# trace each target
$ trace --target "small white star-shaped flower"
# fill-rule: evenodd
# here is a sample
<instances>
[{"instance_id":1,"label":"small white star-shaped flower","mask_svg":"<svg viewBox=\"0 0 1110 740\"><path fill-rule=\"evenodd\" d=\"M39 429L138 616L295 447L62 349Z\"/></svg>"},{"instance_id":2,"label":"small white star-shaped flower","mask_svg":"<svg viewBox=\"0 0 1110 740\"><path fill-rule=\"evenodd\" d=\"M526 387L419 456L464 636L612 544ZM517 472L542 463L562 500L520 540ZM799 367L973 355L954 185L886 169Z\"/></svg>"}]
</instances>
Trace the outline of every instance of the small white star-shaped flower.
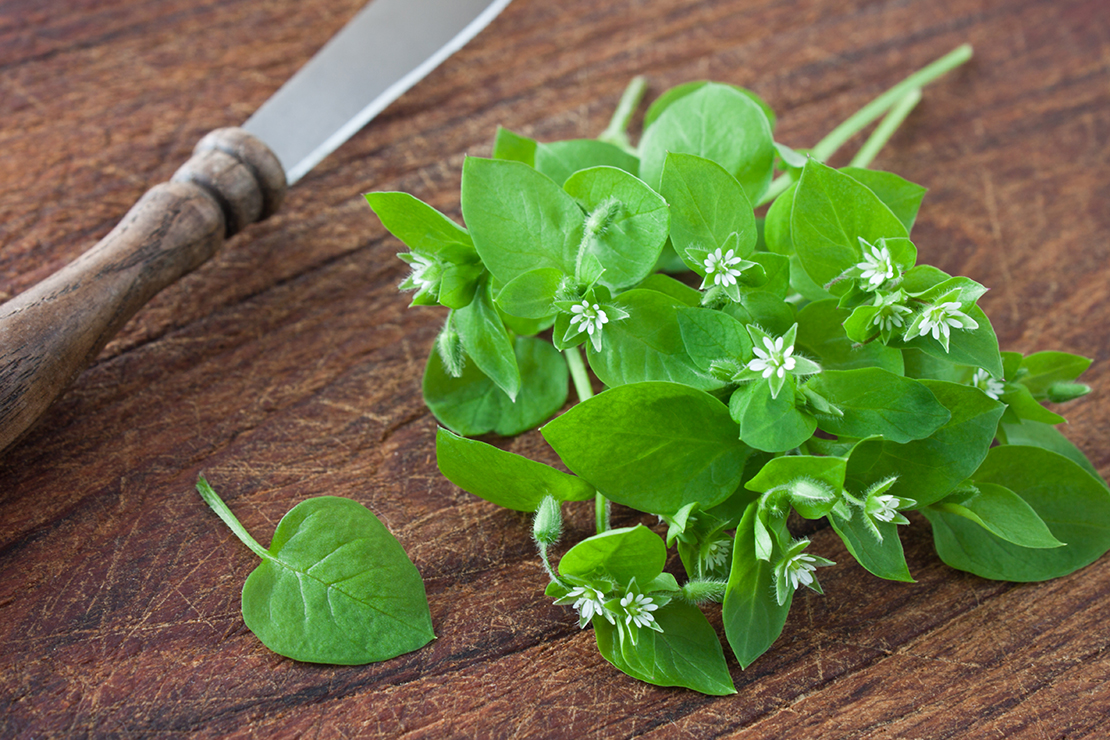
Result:
<instances>
[{"instance_id":1,"label":"small white star-shaped flower","mask_svg":"<svg viewBox=\"0 0 1110 740\"><path fill-rule=\"evenodd\" d=\"M996 379L986 369L980 368L974 372L971 384L981 390L992 399L999 400L1004 391L1004 385L1003 381Z\"/></svg>"},{"instance_id":2,"label":"small white star-shaped flower","mask_svg":"<svg viewBox=\"0 0 1110 740\"><path fill-rule=\"evenodd\" d=\"M734 267L743 261L741 257L736 255L732 248L723 253L719 246L715 251L709 253L704 260L704 265L707 279L711 276L714 285L725 287L735 284L743 271Z\"/></svg>"},{"instance_id":3,"label":"small white star-shaped flower","mask_svg":"<svg viewBox=\"0 0 1110 740\"><path fill-rule=\"evenodd\" d=\"M783 577L788 579L791 587L796 590L800 585L811 586L814 581L814 573L818 565L816 558L804 553L798 553L780 565Z\"/></svg>"},{"instance_id":4,"label":"small white star-shaped flower","mask_svg":"<svg viewBox=\"0 0 1110 740\"><path fill-rule=\"evenodd\" d=\"M563 600L574 600L573 607L580 615L580 622L583 627L596 615L605 616L610 623L615 623L613 618L604 607L604 595L598 590L588 586L580 586L572 589Z\"/></svg>"},{"instance_id":5,"label":"small white star-shaped flower","mask_svg":"<svg viewBox=\"0 0 1110 740\"><path fill-rule=\"evenodd\" d=\"M886 281L894 277L897 270L889 251L884 242L877 246L872 246L860 237L859 240L863 249L863 261L855 265L861 272L861 278L868 282L868 287L873 290L879 287Z\"/></svg>"},{"instance_id":6,"label":"small white star-shaped flower","mask_svg":"<svg viewBox=\"0 0 1110 740\"><path fill-rule=\"evenodd\" d=\"M797 361L791 356L794 350L793 344L784 348L784 337L778 337L773 341L767 337L763 337L763 342L765 349L753 346L753 353L757 356L749 362L747 366L750 371L761 373L763 378L769 378L775 373L780 378L784 378L786 372L794 370Z\"/></svg>"},{"instance_id":7,"label":"small white star-shaped flower","mask_svg":"<svg viewBox=\"0 0 1110 740\"><path fill-rule=\"evenodd\" d=\"M934 339L941 341L947 351L951 328L964 329L978 329L978 323L973 319L962 312L958 302L949 301L931 305L924 310L918 331L918 336L924 336L931 333Z\"/></svg>"},{"instance_id":8,"label":"small white star-shaped flower","mask_svg":"<svg viewBox=\"0 0 1110 740\"><path fill-rule=\"evenodd\" d=\"M410 265L412 269L411 279L420 289L433 286L439 280L438 270L432 268L437 267L436 262L433 258L426 257L420 254L412 253L412 261Z\"/></svg>"},{"instance_id":9,"label":"small white star-shaped flower","mask_svg":"<svg viewBox=\"0 0 1110 740\"><path fill-rule=\"evenodd\" d=\"M870 512L874 518L883 522L892 522L898 514L899 499L889 494L883 494L874 497L872 500L874 503L874 510Z\"/></svg>"},{"instance_id":10,"label":"small white star-shaped flower","mask_svg":"<svg viewBox=\"0 0 1110 740\"><path fill-rule=\"evenodd\" d=\"M631 626L655 628L654 618L651 613L659 608L659 605L654 603L651 597L640 594L627 593L620 601L621 606L626 612L626 625Z\"/></svg>"},{"instance_id":11,"label":"small white star-shaped flower","mask_svg":"<svg viewBox=\"0 0 1110 740\"><path fill-rule=\"evenodd\" d=\"M579 330L584 331L592 337L596 332L600 334L604 325L609 320L605 312L597 303L591 305L588 301L584 300L579 304L572 306L571 311L574 315L570 320L571 325L579 325Z\"/></svg>"},{"instance_id":12,"label":"small white star-shaped flower","mask_svg":"<svg viewBox=\"0 0 1110 740\"><path fill-rule=\"evenodd\" d=\"M889 331L895 328L901 328L905 323L905 317L913 313L909 307L899 304L899 295L893 294L888 296L877 296L873 305L881 310L872 318L872 325L878 326L883 331Z\"/></svg>"}]
</instances>

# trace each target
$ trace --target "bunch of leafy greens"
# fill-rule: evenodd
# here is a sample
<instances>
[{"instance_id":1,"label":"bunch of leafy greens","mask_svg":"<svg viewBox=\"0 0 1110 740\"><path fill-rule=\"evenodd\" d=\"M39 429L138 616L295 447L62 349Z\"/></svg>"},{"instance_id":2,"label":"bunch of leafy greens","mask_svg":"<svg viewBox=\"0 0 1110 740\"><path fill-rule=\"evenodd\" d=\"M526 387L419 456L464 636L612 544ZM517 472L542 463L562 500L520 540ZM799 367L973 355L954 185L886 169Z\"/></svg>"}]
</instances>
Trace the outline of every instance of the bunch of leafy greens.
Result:
<instances>
[{"instance_id":1,"label":"bunch of leafy greens","mask_svg":"<svg viewBox=\"0 0 1110 740\"><path fill-rule=\"evenodd\" d=\"M466 229L409 195L383 191L366 197L386 228L407 245L413 303L450 308L423 378L425 401L442 425L435 444L440 471L461 488L498 505L536 514L534 535L551 582L546 592L594 627L600 653L618 669L647 682L717 694L734 692L721 643L699 606L720 602L727 641L740 666L747 667L777 640L799 586L822 593L816 570L833 564L788 530L789 515L826 520L861 566L880 578L912 582L897 531L911 509L929 519L940 558L953 567L998 580L1027 581L1058 577L1089 564L1110 548L1110 491L1085 457L1054 428L1065 419L1041 404L1080 397L1090 389L1074 381L1090 360L1061 352L1000 353L995 332L977 302L987 288L920 262L910 234L925 188L866 165L920 98L920 87L971 56L963 46L886 92L804 154L773 140L774 115L753 93L725 84L694 82L667 91L648 109L638 148L631 147L625 129L644 87L635 80L600 139L542 143L499 129L491 159L468 157L462 170L461 207ZM515 434L542 424L540 432L574 476L466 436ZM554 567L547 554L561 532L561 502L595 501L597 534L571 547ZM667 528L609 528L609 501L659 517ZM823 163L841 144L885 114L850 166L835 170ZM663 569L673 546L682 562L684 583ZM569 372L581 403L547 422L567 401ZM594 396L579 345L605 390Z\"/></svg>"},{"instance_id":2,"label":"bunch of leafy greens","mask_svg":"<svg viewBox=\"0 0 1110 740\"><path fill-rule=\"evenodd\" d=\"M305 662L351 665L382 661L417 649L435 638L421 576L398 542L370 510L353 500L331 496L312 497L295 506L279 521L269 550L254 540L202 476L196 486L202 498L245 545L263 560L249 576L242 589L242 612L246 625L268 648L281 655Z\"/></svg>"}]
</instances>

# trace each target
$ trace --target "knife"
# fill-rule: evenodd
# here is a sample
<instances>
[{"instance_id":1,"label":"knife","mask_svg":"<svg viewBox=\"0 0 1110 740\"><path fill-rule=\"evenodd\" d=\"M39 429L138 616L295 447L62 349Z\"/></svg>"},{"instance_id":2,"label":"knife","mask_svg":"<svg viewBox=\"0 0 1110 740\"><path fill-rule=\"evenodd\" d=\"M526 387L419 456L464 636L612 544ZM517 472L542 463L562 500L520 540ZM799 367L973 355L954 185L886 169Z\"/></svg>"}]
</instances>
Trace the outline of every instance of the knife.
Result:
<instances>
[{"instance_id":1,"label":"knife","mask_svg":"<svg viewBox=\"0 0 1110 740\"><path fill-rule=\"evenodd\" d=\"M506 7L510 0L373 0L240 127L216 129L200 140L189 160L167 182L151 187L102 241L59 271L0 306L0 452L22 436L138 310L158 292L212 257L228 237L276 212L290 187L392 102L472 38Z\"/></svg>"}]
</instances>

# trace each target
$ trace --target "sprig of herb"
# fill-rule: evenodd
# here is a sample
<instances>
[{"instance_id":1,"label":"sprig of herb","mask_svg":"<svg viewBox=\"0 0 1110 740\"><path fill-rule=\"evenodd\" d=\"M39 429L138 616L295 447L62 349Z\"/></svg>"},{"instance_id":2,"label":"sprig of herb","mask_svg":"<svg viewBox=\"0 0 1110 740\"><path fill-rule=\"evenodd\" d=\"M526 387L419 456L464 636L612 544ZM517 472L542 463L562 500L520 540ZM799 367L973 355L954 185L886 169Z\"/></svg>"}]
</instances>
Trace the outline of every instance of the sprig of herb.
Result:
<instances>
[{"instance_id":1,"label":"sprig of herb","mask_svg":"<svg viewBox=\"0 0 1110 740\"><path fill-rule=\"evenodd\" d=\"M408 195L375 192L366 197L387 228L408 245L414 304L438 303L451 310L424 375L425 400L442 424L435 446L441 472L459 486L498 505L536 513L533 533L550 582L546 592L594 628L600 652L618 669L647 682L722 695L734 691L723 650L700 607L720 602L730 651L745 669L778 639L798 587L822 593L819 569L835 565L789 529L790 516L827 521L854 560L877 577L912 582L897 531L918 510L931 522L938 553L951 566L990 578L1019 581L1053 578L1089 564L1110 548L1110 491L1085 456L1054 428L1065 419L1043 405L1079 398L1090 389L1075 381L1091 361L1062 352L1002 353L990 321L977 304L986 287L922 263L910 235L925 189L898 176L865 168L920 99L922 87L971 57L965 45L909 77L864 107L806 153L774 141L774 114L755 94L733 86L701 81L672 88L649 107L638 147L631 146L626 127L645 85L635 79L600 139L543 143L500 129L490 159L468 158L463 166L461 201L466 230ZM572 475L464 436L516 433L542 425L540 431ZM568 548L555 567L549 555L561 536L561 504L595 500L597 534ZM643 525L610 529L609 502L659 517L665 537ZM843 144L882 117L848 168L823 164ZM678 551L685 582L664 570L670 547ZM569 372L580 403L548 422L566 400ZM594 396L586 365L607 389Z\"/></svg>"},{"instance_id":2,"label":"sprig of herb","mask_svg":"<svg viewBox=\"0 0 1110 740\"><path fill-rule=\"evenodd\" d=\"M396 539L367 507L349 499L331 496L309 498L291 509L279 522L269 550L254 540L202 476L195 486L203 499L247 547L263 561L246 579L242 593L242 615L247 626L271 651L304 662L351 665L382 661L418 649L434 639L429 609L421 576Z\"/></svg>"}]
</instances>

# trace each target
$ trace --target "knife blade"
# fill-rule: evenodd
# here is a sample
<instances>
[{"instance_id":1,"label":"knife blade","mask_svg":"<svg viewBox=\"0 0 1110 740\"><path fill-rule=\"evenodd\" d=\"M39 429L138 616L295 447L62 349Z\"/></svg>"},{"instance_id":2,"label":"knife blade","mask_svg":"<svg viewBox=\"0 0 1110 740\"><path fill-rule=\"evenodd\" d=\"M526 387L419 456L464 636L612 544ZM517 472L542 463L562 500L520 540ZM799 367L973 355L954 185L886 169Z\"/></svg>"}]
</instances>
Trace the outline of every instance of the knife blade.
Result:
<instances>
[{"instance_id":1,"label":"knife blade","mask_svg":"<svg viewBox=\"0 0 1110 740\"><path fill-rule=\"evenodd\" d=\"M132 316L157 293L212 257L227 238L254 222L265 219L279 208L287 189L391 103L481 31L509 4L510 0L373 0L249 118L242 128L216 129L199 141L191 158L166 182L150 188L109 234L69 265L0 306L0 452L22 437Z\"/></svg>"}]
</instances>

